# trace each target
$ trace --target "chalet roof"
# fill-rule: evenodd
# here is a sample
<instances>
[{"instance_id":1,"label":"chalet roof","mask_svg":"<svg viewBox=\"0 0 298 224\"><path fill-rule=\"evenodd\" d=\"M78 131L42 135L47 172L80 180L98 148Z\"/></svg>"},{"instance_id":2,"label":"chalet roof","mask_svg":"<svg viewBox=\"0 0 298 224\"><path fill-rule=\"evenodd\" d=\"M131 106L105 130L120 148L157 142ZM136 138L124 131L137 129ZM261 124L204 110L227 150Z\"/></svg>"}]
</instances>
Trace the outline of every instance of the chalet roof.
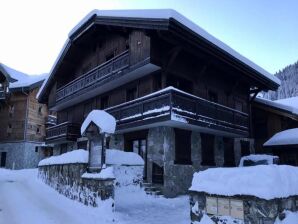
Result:
<instances>
[{"instance_id":1,"label":"chalet roof","mask_svg":"<svg viewBox=\"0 0 298 224\"><path fill-rule=\"evenodd\" d=\"M17 91L22 88L22 89L27 88L31 89L36 87L40 86L47 76L47 74L35 75L29 75L11 68L4 64L0 63L0 72L6 77L9 82L9 89L13 91Z\"/></svg>"},{"instance_id":2,"label":"chalet roof","mask_svg":"<svg viewBox=\"0 0 298 224\"><path fill-rule=\"evenodd\" d=\"M223 55L228 58L228 60L238 64L251 73L255 73L253 77L255 78L259 78L268 89L276 89L280 84L280 80L262 68L240 54L227 45L222 42L182 15L174 10L170 9L149 9L147 10L93 10L74 27L70 32L67 40L64 45L51 70L49 77L41 88L37 96L39 100L44 93L44 90L51 80L61 60L65 55L74 40L79 37L91 27L95 24L114 26L118 26L156 30L173 30L178 35L187 35L187 41L204 42L207 47Z\"/></svg>"},{"instance_id":3,"label":"chalet roof","mask_svg":"<svg viewBox=\"0 0 298 224\"><path fill-rule=\"evenodd\" d=\"M280 100L273 101L271 100L259 97L256 97L254 101L257 103L261 104L264 106L272 108L289 115L290 117L295 116L298 120L298 97L295 98L297 99L291 99L291 98ZM292 102L295 100L296 104Z\"/></svg>"}]
</instances>

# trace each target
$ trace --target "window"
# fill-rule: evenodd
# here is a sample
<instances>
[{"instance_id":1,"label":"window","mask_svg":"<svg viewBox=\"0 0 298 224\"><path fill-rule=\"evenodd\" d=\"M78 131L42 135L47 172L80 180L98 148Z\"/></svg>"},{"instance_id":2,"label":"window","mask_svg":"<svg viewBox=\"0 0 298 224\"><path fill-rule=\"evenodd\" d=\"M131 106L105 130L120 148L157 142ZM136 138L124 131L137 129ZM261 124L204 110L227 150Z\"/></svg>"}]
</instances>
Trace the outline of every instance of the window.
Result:
<instances>
[{"instance_id":1,"label":"window","mask_svg":"<svg viewBox=\"0 0 298 224\"><path fill-rule=\"evenodd\" d=\"M174 129L175 131L175 164L191 164L191 131L188 131L180 129Z\"/></svg>"},{"instance_id":2,"label":"window","mask_svg":"<svg viewBox=\"0 0 298 224\"><path fill-rule=\"evenodd\" d=\"M67 151L67 144L61 144L60 147L60 154L66 153Z\"/></svg>"},{"instance_id":3,"label":"window","mask_svg":"<svg viewBox=\"0 0 298 224\"><path fill-rule=\"evenodd\" d=\"M101 100L101 108L100 106L101 110L108 108L109 104L109 96L104 96L106 97L102 97Z\"/></svg>"},{"instance_id":4,"label":"window","mask_svg":"<svg viewBox=\"0 0 298 224\"><path fill-rule=\"evenodd\" d=\"M201 133L201 138L202 156L202 161L201 165L214 166L215 166L214 155L214 137L213 135Z\"/></svg>"},{"instance_id":5,"label":"window","mask_svg":"<svg viewBox=\"0 0 298 224\"><path fill-rule=\"evenodd\" d=\"M192 93L193 86L191 81L188 80L181 77L180 77L173 75L169 74L171 75L167 75L167 86L172 86L186 92L191 93Z\"/></svg>"},{"instance_id":6,"label":"window","mask_svg":"<svg viewBox=\"0 0 298 224\"><path fill-rule=\"evenodd\" d=\"M130 101L136 99L137 97L137 88L135 87L131 88L126 90L126 101Z\"/></svg>"},{"instance_id":7,"label":"window","mask_svg":"<svg viewBox=\"0 0 298 224\"><path fill-rule=\"evenodd\" d=\"M35 152L38 152L38 146L35 147Z\"/></svg>"},{"instance_id":8,"label":"window","mask_svg":"<svg viewBox=\"0 0 298 224\"><path fill-rule=\"evenodd\" d=\"M41 134L41 126L39 124L36 129L36 134Z\"/></svg>"},{"instance_id":9,"label":"window","mask_svg":"<svg viewBox=\"0 0 298 224\"><path fill-rule=\"evenodd\" d=\"M218 94L216 92L209 90L208 93L208 97L210 101L217 103L218 101Z\"/></svg>"},{"instance_id":10,"label":"window","mask_svg":"<svg viewBox=\"0 0 298 224\"><path fill-rule=\"evenodd\" d=\"M241 156L246 156L250 154L250 143L251 142L242 140L240 141L241 147Z\"/></svg>"},{"instance_id":11,"label":"window","mask_svg":"<svg viewBox=\"0 0 298 224\"><path fill-rule=\"evenodd\" d=\"M224 143L224 166L228 167L232 167L235 166L235 162L234 149L234 139L230 138L225 138L223 139Z\"/></svg>"},{"instance_id":12,"label":"window","mask_svg":"<svg viewBox=\"0 0 298 224\"><path fill-rule=\"evenodd\" d=\"M9 108L9 117L13 117L14 111L14 105L10 105Z\"/></svg>"},{"instance_id":13,"label":"window","mask_svg":"<svg viewBox=\"0 0 298 224\"><path fill-rule=\"evenodd\" d=\"M79 141L77 144L78 149L82 149L87 150L87 141Z\"/></svg>"},{"instance_id":14,"label":"window","mask_svg":"<svg viewBox=\"0 0 298 224\"><path fill-rule=\"evenodd\" d=\"M38 114L40 114L41 116L42 112L42 106L39 106L38 110Z\"/></svg>"}]
</instances>

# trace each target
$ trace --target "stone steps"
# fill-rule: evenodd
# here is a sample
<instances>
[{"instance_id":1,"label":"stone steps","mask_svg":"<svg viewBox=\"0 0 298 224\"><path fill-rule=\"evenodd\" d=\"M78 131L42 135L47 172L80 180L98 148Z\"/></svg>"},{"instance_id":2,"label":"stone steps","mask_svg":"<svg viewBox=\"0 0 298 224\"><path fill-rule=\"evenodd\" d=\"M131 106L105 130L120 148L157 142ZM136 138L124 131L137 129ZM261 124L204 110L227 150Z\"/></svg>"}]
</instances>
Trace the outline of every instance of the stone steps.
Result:
<instances>
[{"instance_id":1,"label":"stone steps","mask_svg":"<svg viewBox=\"0 0 298 224\"><path fill-rule=\"evenodd\" d=\"M162 189L162 185L155 184L144 182L141 187L145 189L143 190L147 193L145 194L156 196L156 197L163 196Z\"/></svg>"}]
</instances>

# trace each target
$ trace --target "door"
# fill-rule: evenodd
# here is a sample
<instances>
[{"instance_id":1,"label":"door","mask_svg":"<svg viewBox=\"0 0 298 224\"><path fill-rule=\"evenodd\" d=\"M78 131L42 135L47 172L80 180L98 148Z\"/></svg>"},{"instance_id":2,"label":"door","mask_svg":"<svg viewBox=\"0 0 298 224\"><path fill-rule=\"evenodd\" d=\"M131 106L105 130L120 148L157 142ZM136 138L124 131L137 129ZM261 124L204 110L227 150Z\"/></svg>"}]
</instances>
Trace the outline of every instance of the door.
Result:
<instances>
[{"instance_id":1,"label":"door","mask_svg":"<svg viewBox=\"0 0 298 224\"><path fill-rule=\"evenodd\" d=\"M147 140L145 139L135 139L137 140L132 140L132 150L133 152L138 154L143 158L144 162L144 170L143 179L146 180L146 176L147 172L146 173L147 167Z\"/></svg>"},{"instance_id":2,"label":"door","mask_svg":"<svg viewBox=\"0 0 298 224\"><path fill-rule=\"evenodd\" d=\"M1 155L1 160L0 167L5 167L6 165L6 156L7 152L2 152Z\"/></svg>"},{"instance_id":3,"label":"door","mask_svg":"<svg viewBox=\"0 0 298 224\"><path fill-rule=\"evenodd\" d=\"M152 183L159 184L164 184L164 179L163 175L164 171L163 172L163 167L158 165L155 163L153 163L152 166Z\"/></svg>"}]
</instances>

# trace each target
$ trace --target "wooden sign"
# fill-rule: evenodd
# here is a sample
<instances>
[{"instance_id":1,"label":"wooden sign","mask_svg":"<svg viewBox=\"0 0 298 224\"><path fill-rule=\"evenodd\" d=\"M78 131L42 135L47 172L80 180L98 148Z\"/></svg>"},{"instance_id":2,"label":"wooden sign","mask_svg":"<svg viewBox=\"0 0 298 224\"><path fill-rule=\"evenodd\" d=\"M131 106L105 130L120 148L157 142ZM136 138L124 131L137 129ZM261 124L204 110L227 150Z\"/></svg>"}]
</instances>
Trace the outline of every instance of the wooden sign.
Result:
<instances>
[{"instance_id":1,"label":"wooden sign","mask_svg":"<svg viewBox=\"0 0 298 224\"><path fill-rule=\"evenodd\" d=\"M217 212L217 198L213 197L206 197L206 210L208 214L215 214L216 216Z\"/></svg>"},{"instance_id":2,"label":"wooden sign","mask_svg":"<svg viewBox=\"0 0 298 224\"><path fill-rule=\"evenodd\" d=\"M231 211L231 216L238 219L242 219L243 221L244 217L244 212L243 201L239 200L235 200L231 199L230 201Z\"/></svg>"}]
</instances>

